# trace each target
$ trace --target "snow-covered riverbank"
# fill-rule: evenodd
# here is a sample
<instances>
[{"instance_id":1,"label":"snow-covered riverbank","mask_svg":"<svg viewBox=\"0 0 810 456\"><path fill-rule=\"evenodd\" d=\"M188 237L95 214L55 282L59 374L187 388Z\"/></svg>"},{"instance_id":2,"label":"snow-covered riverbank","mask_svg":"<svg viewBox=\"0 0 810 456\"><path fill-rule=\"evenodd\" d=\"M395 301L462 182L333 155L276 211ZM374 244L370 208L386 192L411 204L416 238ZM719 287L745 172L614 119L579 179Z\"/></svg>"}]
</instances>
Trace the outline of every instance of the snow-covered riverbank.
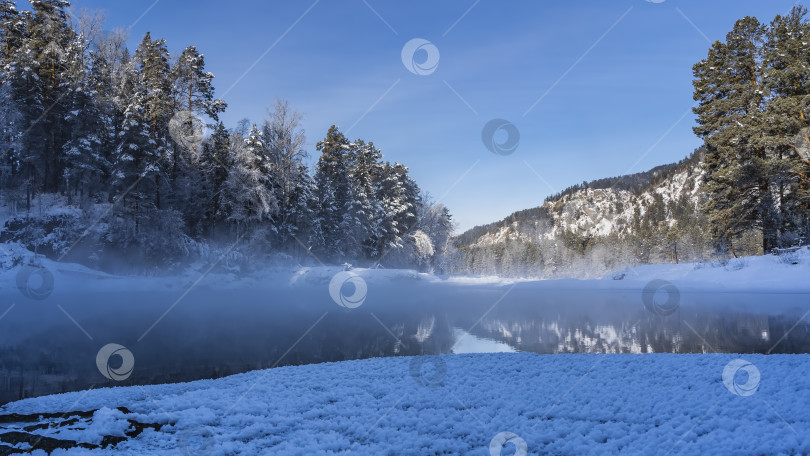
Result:
<instances>
[{"instance_id":1,"label":"snow-covered riverbank","mask_svg":"<svg viewBox=\"0 0 810 456\"><path fill-rule=\"evenodd\" d=\"M555 288L639 290L652 280L668 280L683 290L732 292L740 291L793 292L810 292L810 245L793 252L779 256L770 255L736 258L726 262L666 264L656 264L620 269L602 277L582 280L576 279L538 280L530 278L516 278L461 276L440 276L411 270L354 268L353 272L369 283L383 287L393 282L437 282L455 285L506 285L517 282L529 282L540 288ZM275 287L280 284L292 286L328 283L335 274L344 268L340 266L325 266L307 267L288 265L253 266L253 270L248 272L225 272L201 263L187 268L183 273L166 276L111 275L76 264L61 263L41 258L34 260L31 253L14 244L1 244L0 251L7 254L0 257L0 291L13 290L19 286L19 267L12 263L12 257L27 263L34 261L38 267L46 269L53 275L52 291L101 291L135 289L185 290L191 286L214 289Z\"/></svg>"},{"instance_id":2,"label":"snow-covered riverbank","mask_svg":"<svg viewBox=\"0 0 810 456\"><path fill-rule=\"evenodd\" d=\"M390 454L413 455L448 454L513 454L506 448L525 448L532 454L804 454L810 433L810 355L536 355L523 353L377 359L261 370L220 379L180 384L103 389L37 398L9 404L1 409L2 415L97 410L92 418L80 418L69 426L32 430L32 434L99 445L105 435L122 437L121 442L104 450L72 449L69 454L277 454ZM132 438L124 433L136 426L125 420L141 423L142 433ZM503 453L498 453L501 440L507 440ZM741 357L751 365L731 363ZM59 418L39 420L58 424ZM21 427L6 423L2 427Z\"/></svg>"}]
</instances>

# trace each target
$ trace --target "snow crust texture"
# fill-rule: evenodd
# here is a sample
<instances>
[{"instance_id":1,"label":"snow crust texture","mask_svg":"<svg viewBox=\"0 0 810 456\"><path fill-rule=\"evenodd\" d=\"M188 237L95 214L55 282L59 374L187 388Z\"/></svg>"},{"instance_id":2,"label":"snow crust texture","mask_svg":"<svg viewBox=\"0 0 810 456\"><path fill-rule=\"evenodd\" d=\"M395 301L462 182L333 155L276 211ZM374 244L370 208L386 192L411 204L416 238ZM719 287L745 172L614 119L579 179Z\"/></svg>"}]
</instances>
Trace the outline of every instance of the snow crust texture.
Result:
<instances>
[{"instance_id":1,"label":"snow crust texture","mask_svg":"<svg viewBox=\"0 0 810 456\"><path fill-rule=\"evenodd\" d=\"M327 455L334 454L413 455L470 454L474 455L549 454L655 454L804 455L810 440L810 355L539 355L520 353L386 358L280 368L182 384L110 388L35 398L8 404L0 410L3 415L97 410L92 418L67 427L33 430L39 435L90 443L102 441L102 435L126 435L128 419L147 425L140 434L104 449L56 449L52 454L80 454Z\"/></svg>"}]
</instances>

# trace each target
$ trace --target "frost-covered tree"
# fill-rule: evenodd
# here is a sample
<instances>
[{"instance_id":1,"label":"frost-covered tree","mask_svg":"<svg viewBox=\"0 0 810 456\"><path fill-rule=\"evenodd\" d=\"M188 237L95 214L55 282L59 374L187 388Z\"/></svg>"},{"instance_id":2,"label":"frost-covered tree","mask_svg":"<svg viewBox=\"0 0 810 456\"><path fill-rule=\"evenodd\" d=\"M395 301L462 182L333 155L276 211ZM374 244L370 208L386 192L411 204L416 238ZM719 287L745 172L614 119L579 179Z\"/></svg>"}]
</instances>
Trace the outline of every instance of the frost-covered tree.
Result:
<instances>
[{"instance_id":1,"label":"frost-covered tree","mask_svg":"<svg viewBox=\"0 0 810 456\"><path fill-rule=\"evenodd\" d=\"M430 265L443 270L447 265L448 260L447 255L451 237L454 231L454 226L451 215L447 207L439 203L434 203L428 194L421 195L421 203L418 210L418 222L419 230L427 236L433 248L433 253L429 261Z\"/></svg>"},{"instance_id":2,"label":"frost-covered tree","mask_svg":"<svg viewBox=\"0 0 810 456\"><path fill-rule=\"evenodd\" d=\"M175 100L174 104L178 110L183 110L193 113L207 115L217 122L219 113L224 112L227 106L224 101L214 98L213 73L205 71L204 55L198 52L195 46L190 46L183 50L172 70L172 89Z\"/></svg>"},{"instance_id":3,"label":"frost-covered tree","mask_svg":"<svg viewBox=\"0 0 810 456\"><path fill-rule=\"evenodd\" d=\"M277 100L262 128L265 155L267 159L274 197L278 204L279 210L270 218L273 227L275 246L297 249L299 243L305 243L312 226L313 210L311 204L313 185L304 161L307 157L305 146L305 136L300 124L300 115L292 109L287 101Z\"/></svg>"},{"instance_id":4,"label":"frost-covered tree","mask_svg":"<svg viewBox=\"0 0 810 456\"><path fill-rule=\"evenodd\" d=\"M99 75L86 67L89 61L85 59L85 51L89 42L79 34L65 51L66 70L69 74L64 103L66 107L65 121L68 133L63 148L66 164L63 173L65 181L65 190L71 202L75 196L81 199L88 196L98 196L98 192L107 185L104 181L109 174L111 166L110 156L103 146L108 134L105 123L110 121L103 107L103 102L95 91L102 81L92 80Z\"/></svg>"},{"instance_id":5,"label":"frost-covered tree","mask_svg":"<svg viewBox=\"0 0 810 456\"><path fill-rule=\"evenodd\" d=\"M139 81L145 96L144 107L155 141L165 140L164 130L173 113L173 104L171 86L171 72L169 60L169 53L164 39L152 40L151 35L148 31L135 52L134 60L138 68ZM156 144L161 147L165 144Z\"/></svg>"},{"instance_id":6,"label":"frost-covered tree","mask_svg":"<svg viewBox=\"0 0 810 456\"><path fill-rule=\"evenodd\" d=\"M392 164L386 163L383 169L380 185L381 202L383 215L381 221L382 233L381 245L387 250L403 248L405 237L417 228L417 213L420 202L419 189L415 182L410 178L407 167L398 163Z\"/></svg>"},{"instance_id":7,"label":"frost-covered tree","mask_svg":"<svg viewBox=\"0 0 810 456\"><path fill-rule=\"evenodd\" d=\"M128 76L124 84L126 88L123 94L127 103L123 106L123 113L117 135L118 140L112 162L112 183L116 200L123 197L123 201L119 203L127 218L134 218L135 232L139 227L139 217L143 210L150 208L158 209L159 181L161 173L159 163L161 156L154 139L146 106L147 93L142 84L142 80L135 66L131 65L126 69Z\"/></svg>"},{"instance_id":8,"label":"frost-covered tree","mask_svg":"<svg viewBox=\"0 0 810 456\"><path fill-rule=\"evenodd\" d=\"M236 231L238 235L264 221L278 210L278 205L270 189L267 175L264 170L266 158L263 153L263 144L260 130L254 125L249 132L248 136L243 142L232 150L232 163L228 171L228 176L223 186L220 204L227 215L226 220L236 226Z\"/></svg>"},{"instance_id":9,"label":"frost-covered tree","mask_svg":"<svg viewBox=\"0 0 810 456\"><path fill-rule=\"evenodd\" d=\"M316 168L314 177L316 189L317 207L315 213L316 226L313 235L313 248L329 258L349 258L354 254L352 242L343 231L347 217L347 210L354 198L352 186L349 179L349 173L348 152L351 146L349 142L334 124L329 129L325 138L316 145L316 149L321 152Z\"/></svg>"},{"instance_id":10,"label":"frost-covered tree","mask_svg":"<svg viewBox=\"0 0 810 456\"><path fill-rule=\"evenodd\" d=\"M22 144L21 137L24 118L17 101L17 91L21 87L13 77L17 70L14 59L16 51L20 46L23 37L25 17L17 10L14 1L0 1L0 8L0 187L0 191L4 192L8 202L15 208L24 184L22 173Z\"/></svg>"},{"instance_id":11,"label":"frost-covered tree","mask_svg":"<svg viewBox=\"0 0 810 456\"><path fill-rule=\"evenodd\" d=\"M353 250L362 252L363 256L374 259L382 255L384 250L383 215L383 190L381 186L384 173L385 165L382 161L382 152L372 144L359 139L351 145L348 156L349 174L353 197L346 208L343 230L353 241Z\"/></svg>"},{"instance_id":12,"label":"frost-covered tree","mask_svg":"<svg viewBox=\"0 0 810 456\"><path fill-rule=\"evenodd\" d=\"M214 98L213 74L205 71L204 57L193 45L184 49L171 70L172 96L173 113L169 122L175 122L175 136L171 138L172 168L170 175L173 185L173 205L184 210L195 204L194 199L200 196L195 184L200 178L198 167L192 162L198 158L198 144L194 141L178 141L177 128L184 134L193 136L198 134L201 127L199 116L206 116L217 122L219 114L225 110L226 102Z\"/></svg>"},{"instance_id":13,"label":"frost-covered tree","mask_svg":"<svg viewBox=\"0 0 810 456\"><path fill-rule=\"evenodd\" d=\"M186 209L189 226L200 224L198 230L208 236L216 235L218 226L225 220L221 196L231 164L231 134L220 121L219 121L210 137L203 143L198 168L201 180L194 185L196 192L192 202Z\"/></svg>"}]
</instances>

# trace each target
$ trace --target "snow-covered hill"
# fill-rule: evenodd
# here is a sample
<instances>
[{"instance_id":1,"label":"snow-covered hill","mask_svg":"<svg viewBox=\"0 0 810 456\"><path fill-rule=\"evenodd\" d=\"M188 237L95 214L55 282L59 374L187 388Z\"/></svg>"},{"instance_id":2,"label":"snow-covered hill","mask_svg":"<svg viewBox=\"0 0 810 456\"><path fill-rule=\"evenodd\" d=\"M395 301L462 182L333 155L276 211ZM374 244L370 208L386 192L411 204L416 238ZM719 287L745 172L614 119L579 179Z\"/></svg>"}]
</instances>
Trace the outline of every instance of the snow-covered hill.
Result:
<instances>
[{"instance_id":1,"label":"snow-covered hill","mask_svg":"<svg viewBox=\"0 0 810 456\"><path fill-rule=\"evenodd\" d=\"M633 233L633 220L643 216L655 200L659 199L665 206L675 204L685 198L693 207L699 203L700 183L703 172L699 160L689 160L678 166L667 167L662 170L639 174L636 178L642 182L640 191L636 185L632 191L623 187L621 179L630 179L634 176L624 176L608 183L593 183L563 192L560 196L547 201L531 215L514 214L500 222L485 227L471 230L459 236L462 246L477 248L495 245L508 240L523 239L527 241L535 241L539 239L559 240L568 232L585 238Z\"/></svg>"},{"instance_id":2,"label":"snow-covered hill","mask_svg":"<svg viewBox=\"0 0 810 456\"><path fill-rule=\"evenodd\" d=\"M461 454L484 455L520 454L806 454L810 424L810 355L537 355L521 353L388 358L280 368L182 384L100 389L31 399L9 404L0 409L0 451L6 454L35 447L53 449L52 454L191 455L291 455L382 454L415 455Z\"/></svg>"}]
</instances>

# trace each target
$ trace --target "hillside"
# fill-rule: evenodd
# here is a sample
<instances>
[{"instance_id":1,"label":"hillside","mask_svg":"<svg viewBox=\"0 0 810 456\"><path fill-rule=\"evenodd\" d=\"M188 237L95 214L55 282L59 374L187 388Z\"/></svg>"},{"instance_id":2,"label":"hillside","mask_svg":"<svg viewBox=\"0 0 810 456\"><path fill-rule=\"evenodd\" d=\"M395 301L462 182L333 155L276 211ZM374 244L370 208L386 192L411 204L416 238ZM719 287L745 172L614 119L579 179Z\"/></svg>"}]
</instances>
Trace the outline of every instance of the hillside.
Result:
<instances>
[{"instance_id":1,"label":"hillside","mask_svg":"<svg viewBox=\"0 0 810 456\"><path fill-rule=\"evenodd\" d=\"M585 277L598 276L618 266L648 263L705 259L705 233L694 222L700 215L703 149L698 149L681 162L659 166L649 171L578 184L547 198L541 206L516 212L498 222L472 228L453 239L458 253L457 266L476 273L497 274L519 274L546 277L563 274ZM612 257L605 256L607 249L613 253Z\"/></svg>"}]
</instances>

